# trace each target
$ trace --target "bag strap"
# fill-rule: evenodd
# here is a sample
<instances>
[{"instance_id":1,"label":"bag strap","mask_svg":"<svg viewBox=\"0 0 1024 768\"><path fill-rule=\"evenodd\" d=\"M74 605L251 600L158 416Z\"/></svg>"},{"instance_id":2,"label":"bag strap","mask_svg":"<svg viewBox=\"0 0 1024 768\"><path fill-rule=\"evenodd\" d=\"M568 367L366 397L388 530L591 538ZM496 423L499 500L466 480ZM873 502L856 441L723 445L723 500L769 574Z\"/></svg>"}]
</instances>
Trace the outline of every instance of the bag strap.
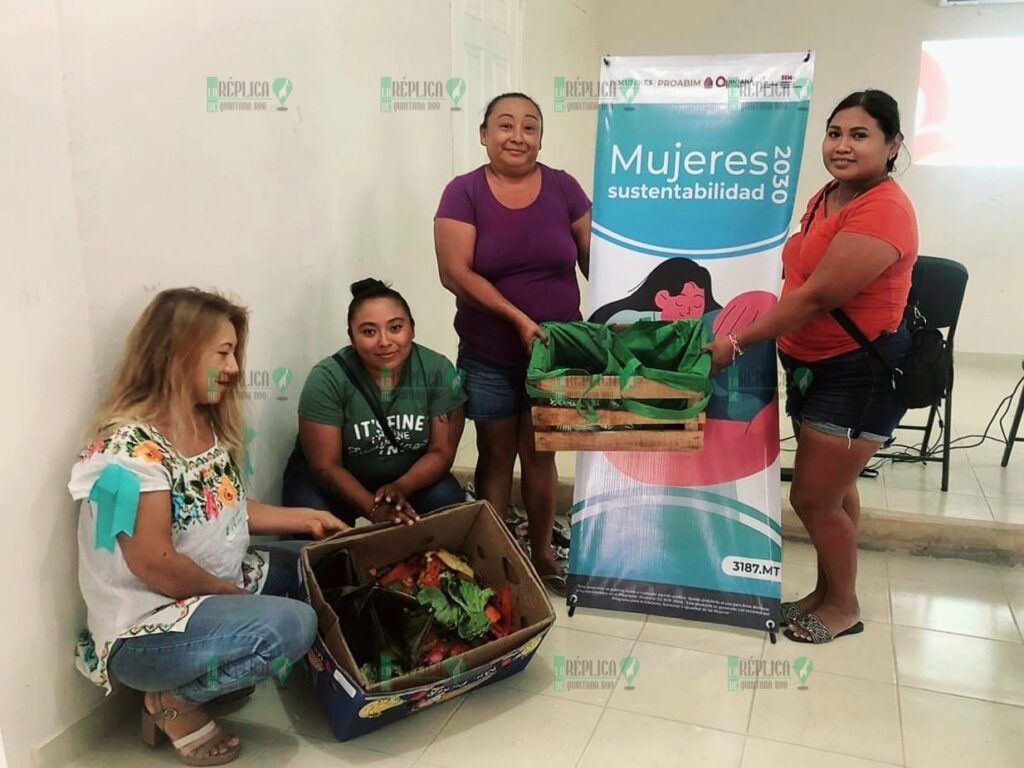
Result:
<instances>
[{"instance_id":1,"label":"bag strap","mask_svg":"<svg viewBox=\"0 0 1024 768\"><path fill-rule=\"evenodd\" d=\"M902 370L894 367L884 358L872 342L870 342L860 329L842 309L837 308L829 312L832 316L843 328L861 347L869 352L878 360L892 373L896 373L903 374Z\"/></svg>"},{"instance_id":2,"label":"bag strap","mask_svg":"<svg viewBox=\"0 0 1024 768\"><path fill-rule=\"evenodd\" d=\"M388 423L376 398L359 379L343 359L339 351L332 355L332 358L344 372L351 383L364 398L369 406L378 424L386 438L396 450L402 451L395 434Z\"/></svg>"}]
</instances>

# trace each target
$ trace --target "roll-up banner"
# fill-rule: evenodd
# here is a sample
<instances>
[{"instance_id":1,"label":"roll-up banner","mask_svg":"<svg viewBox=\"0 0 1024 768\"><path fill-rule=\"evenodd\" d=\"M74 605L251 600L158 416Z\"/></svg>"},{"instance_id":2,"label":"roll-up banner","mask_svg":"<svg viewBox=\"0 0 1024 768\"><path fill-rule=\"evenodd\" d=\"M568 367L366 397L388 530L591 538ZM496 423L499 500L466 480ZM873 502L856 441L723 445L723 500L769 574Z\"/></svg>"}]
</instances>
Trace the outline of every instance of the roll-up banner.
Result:
<instances>
[{"instance_id":1,"label":"roll-up banner","mask_svg":"<svg viewBox=\"0 0 1024 768\"><path fill-rule=\"evenodd\" d=\"M670 57L607 57L602 60L602 99L598 112L590 283L590 320L613 325L639 320L701 318L715 336L738 331L776 304L781 274L781 250L789 233L813 80L813 53L797 53ZM766 342L750 348L714 380L714 394L707 409L703 447L693 452L579 453L575 483L569 577L570 604L677 617L762 629L777 615L781 586L781 521L777 376L774 343Z\"/></svg>"}]
</instances>

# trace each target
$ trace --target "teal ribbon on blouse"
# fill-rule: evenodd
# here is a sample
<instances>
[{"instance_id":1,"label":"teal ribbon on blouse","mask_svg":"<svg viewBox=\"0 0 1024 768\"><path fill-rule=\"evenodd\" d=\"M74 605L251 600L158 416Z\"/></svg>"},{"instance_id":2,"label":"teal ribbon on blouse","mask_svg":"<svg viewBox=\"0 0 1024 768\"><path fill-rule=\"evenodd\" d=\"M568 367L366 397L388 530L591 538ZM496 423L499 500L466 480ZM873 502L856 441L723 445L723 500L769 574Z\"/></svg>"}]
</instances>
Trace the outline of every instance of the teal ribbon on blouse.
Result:
<instances>
[{"instance_id":1,"label":"teal ribbon on blouse","mask_svg":"<svg viewBox=\"0 0 1024 768\"><path fill-rule=\"evenodd\" d=\"M118 464L111 464L106 466L94 484L88 498L97 507L95 545L97 549L103 548L113 553L117 535L122 532L130 536L134 533L140 490L140 483L138 478L133 472Z\"/></svg>"}]
</instances>

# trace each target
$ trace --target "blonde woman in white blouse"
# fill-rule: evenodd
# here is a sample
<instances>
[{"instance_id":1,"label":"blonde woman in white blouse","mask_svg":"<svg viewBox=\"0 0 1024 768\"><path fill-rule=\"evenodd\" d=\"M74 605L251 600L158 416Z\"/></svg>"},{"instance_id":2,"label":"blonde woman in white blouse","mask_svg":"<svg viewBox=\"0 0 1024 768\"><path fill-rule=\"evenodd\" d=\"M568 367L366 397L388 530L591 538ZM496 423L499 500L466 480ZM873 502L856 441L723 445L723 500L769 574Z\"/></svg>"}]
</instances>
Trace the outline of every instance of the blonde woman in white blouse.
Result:
<instances>
[{"instance_id":1,"label":"blonde woman in white blouse","mask_svg":"<svg viewBox=\"0 0 1024 768\"><path fill-rule=\"evenodd\" d=\"M82 501L79 523L80 584L88 609L88 627L78 642L78 668L109 693L111 674L129 687L145 691L142 736L152 746L164 735L171 739L182 762L191 765L220 765L235 759L242 749L238 738L220 729L201 708L203 703L286 671L312 644L318 623L313 609L297 599L296 544L273 544L260 551L249 549L250 534L306 534L319 538L348 527L328 512L310 509L286 509L247 499L239 471L244 431L240 403L248 311L220 296L191 288L163 291L150 304L132 330L118 374L96 420L92 441L73 466L69 488L74 498Z\"/></svg>"}]
</instances>

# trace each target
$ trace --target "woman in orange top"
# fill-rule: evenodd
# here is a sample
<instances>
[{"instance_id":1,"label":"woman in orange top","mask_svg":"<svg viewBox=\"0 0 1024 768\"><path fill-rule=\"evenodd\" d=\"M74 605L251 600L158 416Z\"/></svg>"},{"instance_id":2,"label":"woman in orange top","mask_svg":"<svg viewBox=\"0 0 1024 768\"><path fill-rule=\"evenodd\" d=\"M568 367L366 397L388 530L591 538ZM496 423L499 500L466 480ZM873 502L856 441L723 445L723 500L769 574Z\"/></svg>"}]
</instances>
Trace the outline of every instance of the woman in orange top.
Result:
<instances>
[{"instance_id":1,"label":"woman in orange top","mask_svg":"<svg viewBox=\"0 0 1024 768\"><path fill-rule=\"evenodd\" d=\"M788 241L783 252L786 281L779 304L738 334L718 338L710 345L715 373L729 365L747 348L765 339L777 338L787 382L787 411L792 418L798 442L790 500L818 553L817 587L803 599L780 606L787 636L796 641L820 643L864 630L855 590L857 562L856 532L860 509L856 478L880 445L888 443L905 409L894 388L890 370L857 343L829 313L840 306L888 361L897 368L909 352L910 336L902 320L919 243L914 209L903 190L890 176L902 144L897 102L883 91L867 90L851 94L836 106L829 118L822 148L824 164L834 179L811 198L799 232Z\"/></svg>"}]
</instances>

